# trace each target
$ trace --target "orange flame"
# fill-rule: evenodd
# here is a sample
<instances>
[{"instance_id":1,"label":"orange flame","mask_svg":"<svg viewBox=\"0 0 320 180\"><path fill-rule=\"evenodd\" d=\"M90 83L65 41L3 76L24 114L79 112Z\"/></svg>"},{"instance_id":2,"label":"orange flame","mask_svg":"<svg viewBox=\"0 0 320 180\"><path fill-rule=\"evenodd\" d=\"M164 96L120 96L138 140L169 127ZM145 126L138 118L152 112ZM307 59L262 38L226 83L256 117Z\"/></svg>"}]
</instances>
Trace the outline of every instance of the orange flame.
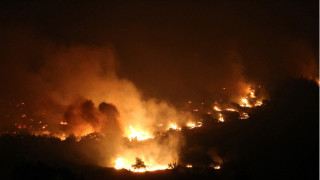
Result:
<instances>
[{"instance_id":1,"label":"orange flame","mask_svg":"<svg viewBox=\"0 0 320 180\"><path fill-rule=\"evenodd\" d=\"M131 127L130 125L131 133L129 136L129 140L132 141L132 139L136 139L136 140L140 141L152 138L155 136L151 136L148 132L144 132L140 130L139 132L137 131L133 128L132 129L132 125Z\"/></svg>"}]
</instances>

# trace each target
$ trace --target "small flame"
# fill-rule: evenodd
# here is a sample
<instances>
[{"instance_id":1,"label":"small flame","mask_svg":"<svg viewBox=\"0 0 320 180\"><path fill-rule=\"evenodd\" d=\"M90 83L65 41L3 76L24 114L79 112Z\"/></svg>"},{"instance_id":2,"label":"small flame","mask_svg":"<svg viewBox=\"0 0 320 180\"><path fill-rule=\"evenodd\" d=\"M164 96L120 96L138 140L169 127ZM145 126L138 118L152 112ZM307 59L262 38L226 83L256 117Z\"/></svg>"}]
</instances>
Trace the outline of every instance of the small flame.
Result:
<instances>
[{"instance_id":1,"label":"small flame","mask_svg":"<svg viewBox=\"0 0 320 180\"><path fill-rule=\"evenodd\" d=\"M256 98L255 94L255 90L254 89L250 89L249 87L250 95L251 98Z\"/></svg>"},{"instance_id":2,"label":"small flame","mask_svg":"<svg viewBox=\"0 0 320 180\"><path fill-rule=\"evenodd\" d=\"M259 100L255 102L255 106L262 106L263 102L260 100Z\"/></svg>"},{"instance_id":3,"label":"small flame","mask_svg":"<svg viewBox=\"0 0 320 180\"><path fill-rule=\"evenodd\" d=\"M177 130L178 131L182 129L179 127L178 126L176 123L170 123L169 125L169 129Z\"/></svg>"},{"instance_id":4,"label":"small flame","mask_svg":"<svg viewBox=\"0 0 320 180\"><path fill-rule=\"evenodd\" d=\"M230 111L234 112L238 111L232 108L228 108L227 110L226 108L226 111Z\"/></svg>"},{"instance_id":5,"label":"small flame","mask_svg":"<svg viewBox=\"0 0 320 180\"><path fill-rule=\"evenodd\" d=\"M220 112L219 114L219 119L217 119L221 122L224 122L224 119L222 114Z\"/></svg>"},{"instance_id":6,"label":"small flame","mask_svg":"<svg viewBox=\"0 0 320 180\"><path fill-rule=\"evenodd\" d=\"M191 129L198 127L201 127L202 126L202 122L199 122L195 123L191 121L190 121L185 125Z\"/></svg>"},{"instance_id":7,"label":"small flame","mask_svg":"<svg viewBox=\"0 0 320 180\"><path fill-rule=\"evenodd\" d=\"M221 111L222 111L218 106L214 106L213 109L220 112Z\"/></svg>"},{"instance_id":8,"label":"small flame","mask_svg":"<svg viewBox=\"0 0 320 180\"><path fill-rule=\"evenodd\" d=\"M68 123L63 121L61 121L60 124L63 125L68 125Z\"/></svg>"},{"instance_id":9,"label":"small flame","mask_svg":"<svg viewBox=\"0 0 320 180\"><path fill-rule=\"evenodd\" d=\"M242 112L240 115L240 119L248 119L249 117L248 113Z\"/></svg>"},{"instance_id":10,"label":"small flame","mask_svg":"<svg viewBox=\"0 0 320 180\"><path fill-rule=\"evenodd\" d=\"M195 128L196 126L196 124L192 122L189 122L185 125L191 129Z\"/></svg>"},{"instance_id":11,"label":"small flame","mask_svg":"<svg viewBox=\"0 0 320 180\"><path fill-rule=\"evenodd\" d=\"M190 164L187 164L186 166L187 168L191 168L194 167Z\"/></svg>"}]
</instances>

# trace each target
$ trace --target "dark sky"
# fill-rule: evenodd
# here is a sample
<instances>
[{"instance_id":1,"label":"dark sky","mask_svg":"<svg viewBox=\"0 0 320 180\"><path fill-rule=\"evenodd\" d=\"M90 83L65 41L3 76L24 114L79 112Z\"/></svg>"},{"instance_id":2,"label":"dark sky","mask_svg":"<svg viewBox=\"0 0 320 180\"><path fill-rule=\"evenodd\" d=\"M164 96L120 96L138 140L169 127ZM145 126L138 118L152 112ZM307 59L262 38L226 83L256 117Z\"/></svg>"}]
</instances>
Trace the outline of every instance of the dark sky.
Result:
<instances>
[{"instance_id":1,"label":"dark sky","mask_svg":"<svg viewBox=\"0 0 320 180\"><path fill-rule=\"evenodd\" d=\"M1 1L0 10L0 31L2 68L7 69L7 64L14 62L19 66L24 57L31 69L36 71L43 61L41 55L48 44L53 47L83 45L97 47L111 47L117 56L117 72L119 76L133 81L146 97L164 98L171 101L184 100L190 97L201 98L215 96L222 87L237 88L232 86L235 82L244 81L270 86L285 78L302 76L309 77L318 76L318 1L314 0L286 1L134 1L65 1L61 0L47 1Z\"/></svg>"}]
</instances>

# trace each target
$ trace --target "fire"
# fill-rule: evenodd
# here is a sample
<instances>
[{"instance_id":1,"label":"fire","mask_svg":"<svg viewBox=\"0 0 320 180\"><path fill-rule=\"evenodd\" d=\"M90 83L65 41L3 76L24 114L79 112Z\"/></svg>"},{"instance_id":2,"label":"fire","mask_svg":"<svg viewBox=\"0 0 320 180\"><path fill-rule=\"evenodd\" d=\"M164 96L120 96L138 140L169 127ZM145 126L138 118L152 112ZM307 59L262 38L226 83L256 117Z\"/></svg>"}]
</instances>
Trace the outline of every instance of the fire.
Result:
<instances>
[{"instance_id":1,"label":"fire","mask_svg":"<svg viewBox=\"0 0 320 180\"><path fill-rule=\"evenodd\" d=\"M132 141L132 139L136 139L136 140L140 141L152 138L155 136L151 136L148 132L144 132L140 130L139 132L137 131L133 128L132 129L132 125L131 127L130 125L131 133L129 136L129 140Z\"/></svg>"},{"instance_id":2,"label":"fire","mask_svg":"<svg viewBox=\"0 0 320 180\"><path fill-rule=\"evenodd\" d=\"M251 107L251 105L249 103L247 98L243 98L241 99L242 103L240 106L245 107Z\"/></svg>"},{"instance_id":3,"label":"fire","mask_svg":"<svg viewBox=\"0 0 320 180\"><path fill-rule=\"evenodd\" d=\"M143 164L140 168L134 167L135 161L133 160L125 159L121 157L118 157L115 162L115 164L114 168L117 169L125 169L134 172L143 172L150 171L163 170L168 169L168 166L164 165L152 165L152 163L148 164Z\"/></svg>"},{"instance_id":4,"label":"fire","mask_svg":"<svg viewBox=\"0 0 320 180\"><path fill-rule=\"evenodd\" d=\"M240 115L240 119L248 119L249 117L248 113L242 112Z\"/></svg>"},{"instance_id":5,"label":"fire","mask_svg":"<svg viewBox=\"0 0 320 180\"><path fill-rule=\"evenodd\" d=\"M195 123L191 121L190 121L185 125L191 129L198 127L201 127L202 126L202 122L199 122Z\"/></svg>"},{"instance_id":6,"label":"fire","mask_svg":"<svg viewBox=\"0 0 320 180\"><path fill-rule=\"evenodd\" d=\"M220 112L219 114L219 119L217 119L221 122L224 122L224 119L222 114Z\"/></svg>"},{"instance_id":7,"label":"fire","mask_svg":"<svg viewBox=\"0 0 320 180\"><path fill-rule=\"evenodd\" d=\"M250 95L251 98L256 98L255 94L255 90L254 89L250 89L249 87Z\"/></svg>"},{"instance_id":8,"label":"fire","mask_svg":"<svg viewBox=\"0 0 320 180\"><path fill-rule=\"evenodd\" d=\"M228 111L236 112L238 111L232 108L229 108L225 110Z\"/></svg>"},{"instance_id":9,"label":"fire","mask_svg":"<svg viewBox=\"0 0 320 180\"><path fill-rule=\"evenodd\" d=\"M256 95L256 93L255 89L249 88L248 89L246 97L242 98L241 99L240 106L244 107L248 107L250 108L258 106L262 106L263 102L262 103L262 99L260 96L259 99ZM261 88L260 84L258 87Z\"/></svg>"},{"instance_id":10,"label":"fire","mask_svg":"<svg viewBox=\"0 0 320 180\"><path fill-rule=\"evenodd\" d=\"M255 106L262 106L263 102L260 100L259 100L255 102Z\"/></svg>"},{"instance_id":11,"label":"fire","mask_svg":"<svg viewBox=\"0 0 320 180\"><path fill-rule=\"evenodd\" d=\"M217 111L222 111L218 106L214 106L213 109Z\"/></svg>"},{"instance_id":12,"label":"fire","mask_svg":"<svg viewBox=\"0 0 320 180\"><path fill-rule=\"evenodd\" d=\"M178 131L182 129L179 127L178 126L176 123L170 123L169 125L169 129L177 130Z\"/></svg>"},{"instance_id":13,"label":"fire","mask_svg":"<svg viewBox=\"0 0 320 180\"><path fill-rule=\"evenodd\" d=\"M116 162L115 169L123 169L124 167L124 162L120 156L119 158L117 158Z\"/></svg>"},{"instance_id":14,"label":"fire","mask_svg":"<svg viewBox=\"0 0 320 180\"><path fill-rule=\"evenodd\" d=\"M186 166L187 168L191 168L194 167L190 164L187 164Z\"/></svg>"},{"instance_id":15,"label":"fire","mask_svg":"<svg viewBox=\"0 0 320 180\"><path fill-rule=\"evenodd\" d=\"M63 125L68 125L68 123L64 121L61 121L60 124Z\"/></svg>"},{"instance_id":16,"label":"fire","mask_svg":"<svg viewBox=\"0 0 320 180\"><path fill-rule=\"evenodd\" d=\"M221 166L219 165L215 166L212 168L219 170L217 169L221 169Z\"/></svg>"},{"instance_id":17,"label":"fire","mask_svg":"<svg viewBox=\"0 0 320 180\"><path fill-rule=\"evenodd\" d=\"M196 126L196 124L192 122L189 122L185 125L191 129L195 128Z\"/></svg>"}]
</instances>

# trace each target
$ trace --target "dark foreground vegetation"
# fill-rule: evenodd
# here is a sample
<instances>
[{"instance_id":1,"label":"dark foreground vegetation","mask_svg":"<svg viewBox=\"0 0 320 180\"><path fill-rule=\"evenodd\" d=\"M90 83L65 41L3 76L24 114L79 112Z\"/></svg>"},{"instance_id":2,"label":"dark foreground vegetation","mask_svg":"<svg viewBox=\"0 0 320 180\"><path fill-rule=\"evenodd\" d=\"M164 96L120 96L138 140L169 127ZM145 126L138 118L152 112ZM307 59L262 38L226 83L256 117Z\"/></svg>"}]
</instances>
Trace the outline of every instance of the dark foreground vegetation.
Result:
<instances>
[{"instance_id":1,"label":"dark foreground vegetation","mask_svg":"<svg viewBox=\"0 0 320 180\"><path fill-rule=\"evenodd\" d=\"M0 179L122 179L244 179L248 180L253 179L318 179L319 167L318 143L319 139L319 88L316 83L302 79L288 81L278 86L272 93L271 100L262 107L258 108L251 112L249 120L240 120L228 121L222 124L217 124L208 117L201 128L196 128L191 130L183 129L182 133L186 140L180 155L181 163L188 163L193 164L193 168L186 168L178 166L174 169L154 172L134 173L124 170L116 170L112 168L99 167L93 164L100 163L89 155L95 154L94 158L99 159L99 155L89 148L95 145L89 138L77 142L75 138L70 137L65 142L55 138L43 137L38 137L30 135L13 135L5 134L0 137L0 160L1 164ZM224 160L220 170L208 167L217 160L210 156L210 151L214 151L215 155Z\"/></svg>"}]
</instances>

